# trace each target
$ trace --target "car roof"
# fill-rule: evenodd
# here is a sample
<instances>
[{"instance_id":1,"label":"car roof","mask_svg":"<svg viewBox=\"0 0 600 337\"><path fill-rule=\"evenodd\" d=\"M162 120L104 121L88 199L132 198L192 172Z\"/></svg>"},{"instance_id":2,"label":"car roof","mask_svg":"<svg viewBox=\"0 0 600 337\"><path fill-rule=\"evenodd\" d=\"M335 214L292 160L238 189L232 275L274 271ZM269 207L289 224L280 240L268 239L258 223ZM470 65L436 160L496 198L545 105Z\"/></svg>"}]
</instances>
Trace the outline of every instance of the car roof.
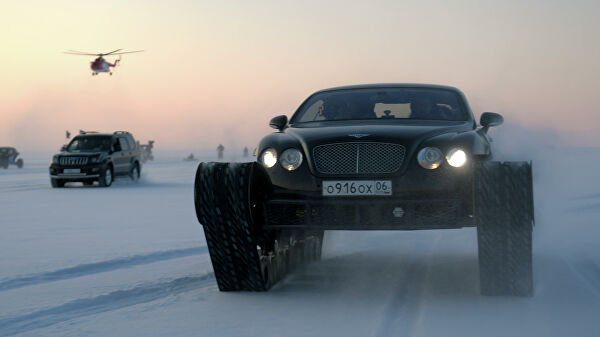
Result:
<instances>
[{"instance_id":1,"label":"car roof","mask_svg":"<svg viewBox=\"0 0 600 337\"><path fill-rule=\"evenodd\" d=\"M118 132L111 133L107 133L89 132L81 133L75 136L75 137L88 136L96 137L97 136L108 137L117 136L128 135L132 135L128 132L122 131L116 131Z\"/></svg>"},{"instance_id":2,"label":"car roof","mask_svg":"<svg viewBox=\"0 0 600 337\"><path fill-rule=\"evenodd\" d=\"M375 83L373 84L363 84L343 86L329 88L320 90L314 93L319 93L324 92L341 90L358 89L388 88L422 88L437 89L450 90L454 91L461 92L460 90L454 87L450 86L433 84L413 83Z\"/></svg>"},{"instance_id":3,"label":"car roof","mask_svg":"<svg viewBox=\"0 0 600 337\"><path fill-rule=\"evenodd\" d=\"M115 134L109 133L82 133L84 134L79 134L74 137L80 137L84 136L89 137L100 137L98 136L107 137L111 137Z\"/></svg>"}]
</instances>

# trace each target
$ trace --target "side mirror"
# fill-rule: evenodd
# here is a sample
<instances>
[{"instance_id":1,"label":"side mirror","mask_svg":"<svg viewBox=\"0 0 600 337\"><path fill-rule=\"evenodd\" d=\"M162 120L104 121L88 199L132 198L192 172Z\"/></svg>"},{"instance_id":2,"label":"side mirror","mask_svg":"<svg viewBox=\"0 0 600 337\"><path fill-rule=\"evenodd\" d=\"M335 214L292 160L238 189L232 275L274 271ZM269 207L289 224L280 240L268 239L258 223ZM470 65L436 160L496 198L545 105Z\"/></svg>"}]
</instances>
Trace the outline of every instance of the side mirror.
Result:
<instances>
[{"instance_id":1,"label":"side mirror","mask_svg":"<svg viewBox=\"0 0 600 337\"><path fill-rule=\"evenodd\" d=\"M287 116L285 115L282 115L272 118L269 124L272 128L280 130L280 131L284 129L287 124L288 120Z\"/></svg>"},{"instance_id":2,"label":"side mirror","mask_svg":"<svg viewBox=\"0 0 600 337\"><path fill-rule=\"evenodd\" d=\"M485 112L481 115L480 120L480 125L484 127L486 130L490 127L502 125L504 120L501 114L490 112Z\"/></svg>"},{"instance_id":3,"label":"side mirror","mask_svg":"<svg viewBox=\"0 0 600 337\"><path fill-rule=\"evenodd\" d=\"M67 145L63 145L60 149L60 152L65 152L67 149Z\"/></svg>"}]
</instances>

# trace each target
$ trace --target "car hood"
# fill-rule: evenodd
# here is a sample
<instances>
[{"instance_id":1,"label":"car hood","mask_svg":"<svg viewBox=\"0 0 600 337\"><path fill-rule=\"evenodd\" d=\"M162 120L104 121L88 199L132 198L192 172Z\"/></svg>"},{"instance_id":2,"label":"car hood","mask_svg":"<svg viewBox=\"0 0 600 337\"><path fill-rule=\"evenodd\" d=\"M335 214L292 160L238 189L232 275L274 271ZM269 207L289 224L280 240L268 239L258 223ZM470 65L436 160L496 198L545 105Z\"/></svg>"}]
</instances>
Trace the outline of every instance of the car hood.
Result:
<instances>
[{"instance_id":1,"label":"car hood","mask_svg":"<svg viewBox=\"0 0 600 337\"><path fill-rule=\"evenodd\" d=\"M324 144L343 142L383 142L401 144L409 150L417 146L423 141L429 138L448 133L458 133L473 130L473 125L469 122L451 122L423 121L418 123L388 124L344 123L329 126L321 125L318 127L288 127L284 132L298 140L306 152L310 154L309 150L319 145Z\"/></svg>"},{"instance_id":2,"label":"car hood","mask_svg":"<svg viewBox=\"0 0 600 337\"><path fill-rule=\"evenodd\" d=\"M99 156L105 154L104 152L81 152L77 153L65 152L61 152L57 155L64 157L71 156L86 156L84 157Z\"/></svg>"}]
</instances>

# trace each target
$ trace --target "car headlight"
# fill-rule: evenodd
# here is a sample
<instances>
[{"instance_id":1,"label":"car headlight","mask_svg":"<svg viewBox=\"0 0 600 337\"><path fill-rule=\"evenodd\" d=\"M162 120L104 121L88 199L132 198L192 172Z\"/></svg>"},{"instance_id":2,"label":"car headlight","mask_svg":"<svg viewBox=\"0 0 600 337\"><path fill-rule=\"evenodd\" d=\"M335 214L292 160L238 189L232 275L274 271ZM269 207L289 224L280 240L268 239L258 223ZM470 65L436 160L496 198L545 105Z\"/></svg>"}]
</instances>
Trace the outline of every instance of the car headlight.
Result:
<instances>
[{"instance_id":1,"label":"car headlight","mask_svg":"<svg viewBox=\"0 0 600 337\"><path fill-rule=\"evenodd\" d=\"M446 159L448 163L448 164L454 167L461 167L466 163L467 159L466 153L462 150L458 148L454 148L447 152Z\"/></svg>"},{"instance_id":2,"label":"car headlight","mask_svg":"<svg viewBox=\"0 0 600 337\"><path fill-rule=\"evenodd\" d=\"M261 156L261 162L268 168L272 168L277 162L277 154L275 150L276 149L269 148L264 151L263 152Z\"/></svg>"},{"instance_id":3,"label":"car headlight","mask_svg":"<svg viewBox=\"0 0 600 337\"><path fill-rule=\"evenodd\" d=\"M91 163L95 163L99 162L99 158L101 157L97 156L93 156L95 157L91 157L90 160Z\"/></svg>"},{"instance_id":4,"label":"car headlight","mask_svg":"<svg viewBox=\"0 0 600 337\"><path fill-rule=\"evenodd\" d=\"M432 170L438 168L442 162L443 156L442 152L438 148L432 147L426 147L421 149L418 154L417 159L420 165L424 168Z\"/></svg>"},{"instance_id":5,"label":"car headlight","mask_svg":"<svg viewBox=\"0 0 600 337\"><path fill-rule=\"evenodd\" d=\"M58 163L59 161L59 157L58 155L54 155L52 159L51 163Z\"/></svg>"},{"instance_id":6,"label":"car headlight","mask_svg":"<svg viewBox=\"0 0 600 337\"><path fill-rule=\"evenodd\" d=\"M280 162L283 168L289 171L292 171L296 169L301 165L303 158L302 154L298 149L291 148L284 151L281 156Z\"/></svg>"}]
</instances>

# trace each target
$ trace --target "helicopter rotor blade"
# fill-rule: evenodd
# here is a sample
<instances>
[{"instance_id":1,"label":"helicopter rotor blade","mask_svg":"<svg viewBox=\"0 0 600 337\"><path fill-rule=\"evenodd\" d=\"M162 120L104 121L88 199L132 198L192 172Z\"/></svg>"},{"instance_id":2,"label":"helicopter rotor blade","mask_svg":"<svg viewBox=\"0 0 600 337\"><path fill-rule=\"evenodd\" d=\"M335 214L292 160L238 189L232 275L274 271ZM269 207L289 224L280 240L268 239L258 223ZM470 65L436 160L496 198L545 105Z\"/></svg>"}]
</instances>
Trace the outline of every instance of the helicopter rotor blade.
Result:
<instances>
[{"instance_id":1,"label":"helicopter rotor blade","mask_svg":"<svg viewBox=\"0 0 600 337\"><path fill-rule=\"evenodd\" d=\"M124 54L133 53L144 52L144 50L139 50L135 51L129 51L116 53L110 54L113 55L120 55Z\"/></svg>"},{"instance_id":2,"label":"helicopter rotor blade","mask_svg":"<svg viewBox=\"0 0 600 337\"><path fill-rule=\"evenodd\" d=\"M123 49L118 49L107 53L100 54L103 55L110 55Z\"/></svg>"},{"instance_id":3,"label":"helicopter rotor blade","mask_svg":"<svg viewBox=\"0 0 600 337\"><path fill-rule=\"evenodd\" d=\"M78 55L95 56L99 56L100 54L95 53L91 53L76 51L70 50L62 53L67 54Z\"/></svg>"}]
</instances>

